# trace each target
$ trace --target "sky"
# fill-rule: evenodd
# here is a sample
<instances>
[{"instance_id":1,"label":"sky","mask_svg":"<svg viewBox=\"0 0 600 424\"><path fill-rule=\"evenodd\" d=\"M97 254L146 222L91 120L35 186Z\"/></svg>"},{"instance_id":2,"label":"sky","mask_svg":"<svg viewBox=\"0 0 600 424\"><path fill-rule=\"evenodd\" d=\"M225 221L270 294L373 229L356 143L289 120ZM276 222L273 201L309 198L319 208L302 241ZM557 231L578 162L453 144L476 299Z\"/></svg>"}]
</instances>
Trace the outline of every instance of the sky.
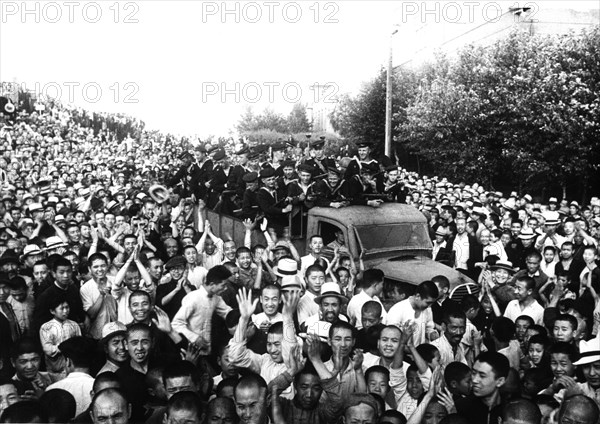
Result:
<instances>
[{"instance_id":1,"label":"sky","mask_svg":"<svg viewBox=\"0 0 600 424\"><path fill-rule=\"evenodd\" d=\"M398 33L392 38L394 53L400 55L413 44L425 27L430 38L458 11L463 15L458 25L467 26L496 13L495 3L502 9L517 2L451 2L348 1L259 1L255 2L219 1L66 1L2 1L0 5L0 81L18 81L28 88L93 111L123 112L144 120L149 128L182 135L226 136L248 104L258 113L266 107L287 115L295 102L316 103L332 101L336 93L357 93L363 83L374 77L381 66L386 66L390 47L390 34L397 29ZM569 8L598 8L598 2L570 1ZM325 85L325 96L311 88L314 84ZM565 4L561 2L537 2L536 4Z\"/></svg>"}]
</instances>

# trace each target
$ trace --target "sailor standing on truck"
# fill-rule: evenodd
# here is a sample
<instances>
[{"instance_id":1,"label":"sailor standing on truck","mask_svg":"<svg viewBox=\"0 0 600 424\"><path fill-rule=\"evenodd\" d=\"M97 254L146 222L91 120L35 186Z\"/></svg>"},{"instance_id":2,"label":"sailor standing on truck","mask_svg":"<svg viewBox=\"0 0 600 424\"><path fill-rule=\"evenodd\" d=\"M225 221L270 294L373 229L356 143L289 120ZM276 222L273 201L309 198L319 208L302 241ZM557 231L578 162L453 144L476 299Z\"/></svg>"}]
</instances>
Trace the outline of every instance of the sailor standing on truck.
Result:
<instances>
[{"instance_id":1,"label":"sailor standing on truck","mask_svg":"<svg viewBox=\"0 0 600 424\"><path fill-rule=\"evenodd\" d=\"M324 156L324 151L325 137L321 136L319 140L315 140L310 143L310 153L312 157L306 160L305 164L311 167L312 171L313 179L316 180L324 178L327 174L327 168L336 166L335 159Z\"/></svg>"},{"instance_id":2,"label":"sailor standing on truck","mask_svg":"<svg viewBox=\"0 0 600 424\"><path fill-rule=\"evenodd\" d=\"M346 181L340 178L342 171L334 167L329 167L327 177L328 178L315 182L312 189L315 198L314 202L315 206L339 208L349 204L348 200L341 194L341 190Z\"/></svg>"},{"instance_id":3,"label":"sailor standing on truck","mask_svg":"<svg viewBox=\"0 0 600 424\"><path fill-rule=\"evenodd\" d=\"M176 173L168 182L169 187L173 187L179 184L182 186L182 197L188 197L191 193L191 183L198 178L200 170L198 166L194 161L194 157L191 153L186 151L187 152L182 153L179 158L183 163L179 170Z\"/></svg>"},{"instance_id":4,"label":"sailor standing on truck","mask_svg":"<svg viewBox=\"0 0 600 424\"><path fill-rule=\"evenodd\" d=\"M279 235L283 233L283 229L288 226L288 213L293 209L291 204L285 205L285 199L279 199L276 189L276 184L275 171L272 167L268 167L260 171L260 178L263 186L257 191L257 201L260 212L265 215L270 225Z\"/></svg>"},{"instance_id":5,"label":"sailor standing on truck","mask_svg":"<svg viewBox=\"0 0 600 424\"><path fill-rule=\"evenodd\" d=\"M351 176L346 182L341 190L343 195L348 199L351 205L366 205L374 207L380 206L383 202L382 198L377 196L375 175L379 172L377 165L366 165L362 167L360 174Z\"/></svg>"},{"instance_id":6,"label":"sailor standing on truck","mask_svg":"<svg viewBox=\"0 0 600 424\"><path fill-rule=\"evenodd\" d=\"M366 166L370 167L379 171L380 166L378 161L371 157L371 148L373 143L369 141L365 141L357 143L358 151L358 157L354 156L353 160L348 164L344 178L348 180L351 176L360 174L362 169Z\"/></svg>"}]
</instances>

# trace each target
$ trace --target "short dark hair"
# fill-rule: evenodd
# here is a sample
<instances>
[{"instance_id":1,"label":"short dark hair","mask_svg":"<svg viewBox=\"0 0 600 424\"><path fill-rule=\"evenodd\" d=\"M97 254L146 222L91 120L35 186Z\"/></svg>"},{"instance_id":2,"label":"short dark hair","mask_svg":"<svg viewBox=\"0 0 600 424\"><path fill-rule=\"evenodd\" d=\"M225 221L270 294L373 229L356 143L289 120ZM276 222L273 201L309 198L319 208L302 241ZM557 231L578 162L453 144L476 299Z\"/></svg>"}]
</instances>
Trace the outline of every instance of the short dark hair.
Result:
<instances>
[{"instance_id":1,"label":"short dark hair","mask_svg":"<svg viewBox=\"0 0 600 424\"><path fill-rule=\"evenodd\" d=\"M371 287L380 282L384 281L384 274L382 270L375 268L371 269L368 269L363 272L362 283L362 288L367 288Z\"/></svg>"},{"instance_id":2,"label":"short dark hair","mask_svg":"<svg viewBox=\"0 0 600 424\"><path fill-rule=\"evenodd\" d=\"M145 324L141 322L137 323L134 323L130 325L127 329L127 336L136 331L143 331L147 332L150 336L151 339L152 337L152 331L150 327L146 324Z\"/></svg>"},{"instance_id":3,"label":"short dark hair","mask_svg":"<svg viewBox=\"0 0 600 424\"><path fill-rule=\"evenodd\" d=\"M282 321L274 323L270 326L267 332L267 334L283 334L283 323Z\"/></svg>"},{"instance_id":4,"label":"short dark hair","mask_svg":"<svg viewBox=\"0 0 600 424\"><path fill-rule=\"evenodd\" d=\"M48 417L49 422L64 423L70 422L76 416L76 402L74 396L69 392L63 389L51 389L51 390L44 392L39 399L39 402L44 413Z\"/></svg>"},{"instance_id":5,"label":"short dark hair","mask_svg":"<svg viewBox=\"0 0 600 424\"><path fill-rule=\"evenodd\" d=\"M43 351L41 345L36 339L28 337L23 337L16 341L16 342L12 347L10 355L11 359L15 360L21 355L25 354L36 353L41 356Z\"/></svg>"},{"instance_id":6,"label":"short dark hair","mask_svg":"<svg viewBox=\"0 0 600 424\"><path fill-rule=\"evenodd\" d=\"M512 399L505 404L502 411L502 418L503 422L516 421L530 423L540 423L542 415L538 406L530 400L526 399Z\"/></svg>"},{"instance_id":7,"label":"short dark hair","mask_svg":"<svg viewBox=\"0 0 600 424\"><path fill-rule=\"evenodd\" d=\"M445 383L449 388L451 381L460 381L464 379L468 375L471 373L470 367L464 363L455 361L448 364L444 371L444 379Z\"/></svg>"},{"instance_id":8,"label":"short dark hair","mask_svg":"<svg viewBox=\"0 0 600 424\"><path fill-rule=\"evenodd\" d=\"M196 416L200 419L204 413L203 408L201 400L198 394L191 391L182 391L173 395L169 400L167 406L166 415L169 416L172 411L182 410L191 411L195 412Z\"/></svg>"},{"instance_id":9,"label":"short dark hair","mask_svg":"<svg viewBox=\"0 0 600 424\"><path fill-rule=\"evenodd\" d=\"M59 266L60 267L67 267L71 268L72 267L72 263L67 259L61 256L61 257L55 259L52 264L51 266L51 270L52 272L56 272ZM39 263L39 262L35 264L36 265L40 264Z\"/></svg>"},{"instance_id":10,"label":"short dark hair","mask_svg":"<svg viewBox=\"0 0 600 424\"><path fill-rule=\"evenodd\" d=\"M206 276L206 285L218 284L226 280L231 277L232 273L224 265L218 265L211 268L208 272Z\"/></svg>"},{"instance_id":11,"label":"short dark hair","mask_svg":"<svg viewBox=\"0 0 600 424\"><path fill-rule=\"evenodd\" d=\"M546 349L550 344L550 342L547 336L545 335L540 334L536 334L536 335L531 336L528 342L528 347L532 345L533 344L539 344L545 347L543 348Z\"/></svg>"},{"instance_id":12,"label":"short dark hair","mask_svg":"<svg viewBox=\"0 0 600 424\"><path fill-rule=\"evenodd\" d=\"M382 313L382 306L379 302L370 300L372 301L369 301L365 302L361 308L361 314L364 313L372 312L377 314L377 312L380 317Z\"/></svg>"},{"instance_id":13,"label":"short dark hair","mask_svg":"<svg viewBox=\"0 0 600 424\"><path fill-rule=\"evenodd\" d=\"M233 377L229 377L222 380L217 386L215 390L216 395L221 398L222 393L225 388L230 387L235 388L237 384L238 380L238 378L234 376Z\"/></svg>"},{"instance_id":14,"label":"short dark hair","mask_svg":"<svg viewBox=\"0 0 600 424\"><path fill-rule=\"evenodd\" d=\"M306 269L305 273L305 277L307 277L314 272L320 272L325 273L326 270L321 266L317 264L313 264Z\"/></svg>"},{"instance_id":15,"label":"short dark hair","mask_svg":"<svg viewBox=\"0 0 600 424\"><path fill-rule=\"evenodd\" d=\"M119 378L115 372L109 371L105 371L95 376L92 390L95 392L98 392L98 388L102 385L108 383L117 383L120 388L121 382Z\"/></svg>"},{"instance_id":16,"label":"short dark hair","mask_svg":"<svg viewBox=\"0 0 600 424\"><path fill-rule=\"evenodd\" d=\"M260 390L264 389L265 393L265 397L267 395L266 390L267 392L267 384L263 378L259 375L255 373L250 372L240 378L235 386L234 393L235 398L235 394L239 388L247 388L252 387L256 388Z\"/></svg>"},{"instance_id":17,"label":"short dark hair","mask_svg":"<svg viewBox=\"0 0 600 424\"><path fill-rule=\"evenodd\" d=\"M294 383L296 384L300 381L300 376L305 375L310 375L317 376L318 378L318 374L311 362L307 361L305 365L301 371L300 369L300 372L294 376Z\"/></svg>"},{"instance_id":18,"label":"short dark hair","mask_svg":"<svg viewBox=\"0 0 600 424\"><path fill-rule=\"evenodd\" d=\"M465 321L466 323L466 315L464 311L458 307L447 307L449 308L444 308L443 313L443 323L448 324L449 324L451 319L460 319Z\"/></svg>"},{"instance_id":19,"label":"short dark hair","mask_svg":"<svg viewBox=\"0 0 600 424\"><path fill-rule=\"evenodd\" d=\"M89 368L94 358L94 354L98 344L91 338L83 336L75 336L60 343L58 348L62 354L73 362L74 366L81 368Z\"/></svg>"},{"instance_id":20,"label":"short dark hair","mask_svg":"<svg viewBox=\"0 0 600 424\"><path fill-rule=\"evenodd\" d=\"M63 293L61 289L60 293L59 291L55 291L48 293L48 301L47 305L49 310L53 310L66 301L69 305L68 299L65 293Z\"/></svg>"},{"instance_id":21,"label":"short dark hair","mask_svg":"<svg viewBox=\"0 0 600 424\"><path fill-rule=\"evenodd\" d=\"M89 257L87 262L91 265L94 261L99 260L100 260L108 264L108 260L104 254L100 253L94 253Z\"/></svg>"},{"instance_id":22,"label":"short dark hair","mask_svg":"<svg viewBox=\"0 0 600 424\"><path fill-rule=\"evenodd\" d=\"M514 322L510 319L506 317L501 316L496 318L493 322L491 328L493 332L494 337L498 339L501 342L509 342L514 338L515 332L516 327Z\"/></svg>"},{"instance_id":23,"label":"short dark hair","mask_svg":"<svg viewBox=\"0 0 600 424\"><path fill-rule=\"evenodd\" d=\"M462 299L460 305L461 308L465 313L472 309L476 310L480 307L480 303L476 296L475 296L471 294L466 294Z\"/></svg>"},{"instance_id":24,"label":"short dark hair","mask_svg":"<svg viewBox=\"0 0 600 424\"><path fill-rule=\"evenodd\" d=\"M20 401L7 407L3 412L1 417L0 422L5 423L21 423L44 422L48 422L48 418L44 411L39 401L26 400L24 401Z\"/></svg>"},{"instance_id":25,"label":"short dark hair","mask_svg":"<svg viewBox=\"0 0 600 424\"><path fill-rule=\"evenodd\" d=\"M384 417L385 418L390 418L398 420L400 424L406 424L407 420L405 416L400 412L394 409L389 409L385 411L384 411L380 418L380 422L383 422Z\"/></svg>"},{"instance_id":26,"label":"short dark hair","mask_svg":"<svg viewBox=\"0 0 600 424\"><path fill-rule=\"evenodd\" d=\"M439 351L437 347L428 343L423 343L416 347L416 349L419 354L427 363L431 363L435 357L435 353Z\"/></svg>"},{"instance_id":27,"label":"short dark hair","mask_svg":"<svg viewBox=\"0 0 600 424\"><path fill-rule=\"evenodd\" d=\"M134 290L130 295L128 300L128 304L130 307L131 303L131 299L138 296L145 297L151 302L151 297L149 293L145 291L141 290L137 289L139 290Z\"/></svg>"},{"instance_id":28,"label":"short dark hair","mask_svg":"<svg viewBox=\"0 0 600 424\"><path fill-rule=\"evenodd\" d=\"M390 377L390 373L388 369L386 367L379 365L375 365L370 367L366 370L364 377L366 382L367 381L368 381L370 375L373 374L378 373L384 375L388 380L389 382Z\"/></svg>"},{"instance_id":29,"label":"short dark hair","mask_svg":"<svg viewBox=\"0 0 600 424\"><path fill-rule=\"evenodd\" d=\"M167 379L182 377L191 377L193 382L197 385L199 381L199 377L197 368L189 361L179 360L180 361L171 362L166 364L163 370L162 375L163 384L166 386Z\"/></svg>"},{"instance_id":30,"label":"short dark hair","mask_svg":"<svg viewBox=\"0 0 600 424\"><path fill-rule=\"evenodd\" d=\"M579 353L577 348L573 344L566 342L560 342L560 341L552 344L549 350L549 355L556 354L564 354L568 356L571 362L576 362L579 358Z\"/></svg>"},{"instance_id":31,"label":"short dark hair","mask_svg":"<svg viewBox=\"0 0 600 424\"><path fill-rule=\"evenodd\" d=\"M503 378L507 378L510 369L510 365L507 357L500 353L491 351L483 352L478 356L477 355L476 361L489 364L494 372L496 379L503 377Z\"/></svg>"},{"instance_id":32,"label":"short dark hair","mask_svg":"<svg viewBox=\"0 0 600 424\"><path fill-rule=\"evenodd\" d=\"M345 329L350 331L353 339L356 339L356 332L357 332L356 328L347 322L339 320L336 323L332 324L329 330L329 338L331 339L333 336L335 330L340 329Z\"/></svg>"},{"instance_id":33,"label":"short dark hair","mask_svg":"<svg viewBox=\"0 0 600 424\"><path fill-rule=\"evenodd\" d=\"M578 329L578 322L576 318L572 315L568 314L561 314L554 320L554 324L558 321L564 321L569 322L571 326L574 331Z\"/></svg>"},{"instance_id":34,"label":"short dark hair","mask_svg":"<svg viewBox=\"0 0 600 424\"><path fill-rule=\"evenodd\" d=\"M527 315L519 315L515 320L515 325L517 321L526 321L528 322L530 327L536 324L535 323L535 322L531 316Z\"/></svg>"},{"instance_id":35,"label":"short dark hair","mask_svg":"<svg viewBox=\"0 0 600 424\"><path fill-rule=\"evenodd\" d=\"M518 282L524 282L526 287L526 290L534 290L536 285L535 281L533 278L526 275L524 275L519 277L515 280Z\"/></svg>"},{"instance_id":36,"label":"short dark hair","mask_svg":"<svg viewBox=\"0 0 600 424\"><path fill-rule=\"evenodd\" d=\"M437 299L439 296L439 292L437 287L433 281L428 280L419 284L416 289L416 294L422 299L426 299L430 298Z\"/></svg>"},{"instance_id":37,"label":"short dark hair","mask_svg":"<svg viewBox=\"0 0 600 424\"><path fill-rule=\"evenodd\" d=\"M434 276L431 280L432 281L435 283L439 284L441 288L448 288L450 287L450 283L449 279L445 276L441 275L436 275L438 276Z\"/></svg>"}]
</instances>

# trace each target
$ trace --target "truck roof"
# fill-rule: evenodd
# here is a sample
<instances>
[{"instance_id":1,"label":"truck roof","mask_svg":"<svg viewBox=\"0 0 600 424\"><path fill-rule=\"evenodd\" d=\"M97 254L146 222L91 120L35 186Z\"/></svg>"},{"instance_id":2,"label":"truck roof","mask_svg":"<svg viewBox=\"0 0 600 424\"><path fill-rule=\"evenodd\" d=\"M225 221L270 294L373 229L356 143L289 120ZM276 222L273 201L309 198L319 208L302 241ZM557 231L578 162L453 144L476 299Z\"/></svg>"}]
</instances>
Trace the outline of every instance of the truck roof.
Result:
<instances>
[{"instance_id":1,"label":"truck roof","mask_svg":"<svg viewBox=\"0 0 600 424\"><path fill-rule=\"evenodd\" d=\"M383 203L380 207L376 208L368 206L350 206L338 209L326 207L314 207L309 210L309 215L319 217L340 221L347 225L359 226L368 225L377 225L403 223L426 223L426 218L419 210L410 205L395 203Z\"/></svg>"}]
</instances>

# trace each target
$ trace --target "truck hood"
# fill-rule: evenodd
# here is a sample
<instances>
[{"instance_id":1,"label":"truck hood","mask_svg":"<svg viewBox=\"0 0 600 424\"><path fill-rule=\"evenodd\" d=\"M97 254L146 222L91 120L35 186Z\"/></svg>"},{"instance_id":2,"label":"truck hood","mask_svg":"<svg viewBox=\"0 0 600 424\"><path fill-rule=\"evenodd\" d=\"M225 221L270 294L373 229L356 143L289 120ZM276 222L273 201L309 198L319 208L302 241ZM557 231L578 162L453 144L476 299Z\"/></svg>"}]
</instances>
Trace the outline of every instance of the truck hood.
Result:
<instances>
[{"instance_id":1,"label":"truck hood","mask_svg":"<svg viewBox=\"0 0 600 424\"><path fill-rule=\"evenodd\" d=\"M450 291L460 284L467 283L475 283L472 279L457 271L447 266L426 257L399 257L371 263L367 267L372 264L372 266L382 270L387 278L414 285L417 285L424 281L429 280L438 275L444 275L450 280Z\"/></svg>"}]
</instances>

